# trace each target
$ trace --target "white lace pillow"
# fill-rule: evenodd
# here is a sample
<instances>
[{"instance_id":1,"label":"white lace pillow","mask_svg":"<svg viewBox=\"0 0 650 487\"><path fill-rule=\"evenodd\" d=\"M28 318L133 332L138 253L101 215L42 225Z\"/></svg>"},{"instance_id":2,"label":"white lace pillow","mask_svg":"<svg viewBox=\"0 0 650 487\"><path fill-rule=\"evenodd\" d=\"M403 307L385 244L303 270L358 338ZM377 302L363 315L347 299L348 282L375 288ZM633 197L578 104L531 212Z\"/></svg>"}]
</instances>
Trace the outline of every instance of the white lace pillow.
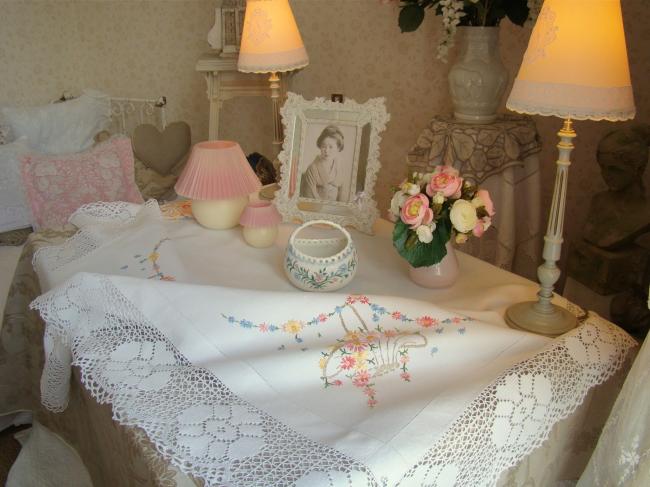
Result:
<instances>
[{"instance_id":1,"label":"white lace pillow","mask_svg":"<svg viewBox=\"0 0 650 487\"><path fill-rule=\"evenodd\" d=\"M24 192L20 169L20 163L21 157L29 151L26 138L23 137L11 143L0 146L0 232L29 227L31 224L31 213Z\"/></svg>"},{"instance_id":2,"label":"white lace pillow","mask_svg":"<svg viewBox=\"0 0 650 487\"><path fill-rule=\"evenodd\" d=\"M79 152L88 149L93 145L95 135L106 128L110 121L110 100L109 96L98 91L92 90L86 90L80 97L64 102L35 107L5 107L0 110L6 123L11 127L12 135L17 138L23 136L27 137L32 148L40 153L51 154L58 154Z\"/></svg>"}]
</instances>

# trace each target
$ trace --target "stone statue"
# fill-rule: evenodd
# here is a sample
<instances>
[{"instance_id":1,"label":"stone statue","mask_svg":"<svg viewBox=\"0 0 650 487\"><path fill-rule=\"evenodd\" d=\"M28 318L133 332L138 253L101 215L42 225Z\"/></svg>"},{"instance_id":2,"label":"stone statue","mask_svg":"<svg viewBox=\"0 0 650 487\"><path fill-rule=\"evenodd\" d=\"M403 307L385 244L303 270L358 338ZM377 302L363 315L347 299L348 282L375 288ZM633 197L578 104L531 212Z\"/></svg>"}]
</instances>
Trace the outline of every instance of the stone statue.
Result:
<instances>
[{"instance_id":1,"label":"stone statue","mask_svg":"<svg viewBox=\"0 0 650 487\"><path fill-rule=\"evenodd\" d=\"M608 133L598 144L597 159L603 178L610 190L593 195L583 234L586 241L602 249L615 250L625 246L641 235L650 231L650 199L646 198L643 182L643 174L648 163L650 139L650 125L638 125Z\"/></svg>"},{"instance_id":2,"label":"stone statue","mask_svg":"<svg viewBox=\"0 0 650 487\"><path fill-rule=\"evenodd\" d=\"M620 326L641 339L646 334L650 325L650 313L648 309L648 289L650 278L650 199L646 196L643 181L643 175L649 161L650 125L643 124L617 130L609 133L598 143L597 160L604 180L609 189L593 195L583 233L583 239L572 244L568 265L569 275L600 295L611 296L610 307L611 318Z\"/></svg>"}]
</instances>

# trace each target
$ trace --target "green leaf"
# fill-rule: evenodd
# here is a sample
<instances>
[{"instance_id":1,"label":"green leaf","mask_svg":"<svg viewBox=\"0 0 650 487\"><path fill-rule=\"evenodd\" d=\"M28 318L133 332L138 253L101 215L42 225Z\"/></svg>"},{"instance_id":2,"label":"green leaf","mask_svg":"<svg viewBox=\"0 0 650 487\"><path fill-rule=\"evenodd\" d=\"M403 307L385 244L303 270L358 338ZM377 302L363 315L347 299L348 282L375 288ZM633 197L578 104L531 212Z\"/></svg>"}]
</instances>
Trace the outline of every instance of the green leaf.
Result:
<instances>
[{"instance_id":1,"label":"green leaf","mask_svg":"<svg viewBox=\"0 0 650 487\"><path fill-rule=\"evenodd\" d=\"M427 244L417 241L416 245L410 246L406 243L413 239L413 235L417 239L415 231L411 230L409 226L399 220L395 225L393 233L393 244L399 254L409 262L414 267L420 267L433 265L439 263L445 256L447 252L445 246L451 236L451 224L448 217L442 217L437 224L436 229L433 233L433 241Z\"/></svg>"},{"instance_id":2,"label":"green leaf","mask_svg":"<svg viewBox=\"0 0 650 487\"><path fill-rule=\"evenodd\" d=\"M423 7L417 4L410 4L403 7L399 13L398 22L402 33L405 32L413 32L420 26L423 21L425 15L425 11Z\"/></svg>"},{"instance_id":3,"label":"green leaf","mask_svg":"<svg viewBox=\"0 0 650 487\"><path fill-rule=\"evenodd\" d=\"M487 13L484 24L486 26L499 26L500 22L507 14L506 10L502 5L496 4L491 7Z\"/></svg>"},{"instance_id":4,"label":"green leaf","mask_svg":"<svg viewBox=\"0 0 650 487\"><path fill-rule=\"evenodd\" d=\"M408 225L405 224L400 220L395 223L393 231L393 245L401 256L403 252L406 252L406 243L408 239L410 230Z\"/></svg>"},{"instance_id":5,"label":"green leaf","mask_svg":"<svg viewBox=\"0 0 650 487\"><path fill-rule=\"evenodd\" d=\"M517 25L521 26L525 23L529 16L529 9L526 2L522 1L509 1L505 3L504 7L506 11L506 14L510 21Z\"/></svg>"}]
</instances>

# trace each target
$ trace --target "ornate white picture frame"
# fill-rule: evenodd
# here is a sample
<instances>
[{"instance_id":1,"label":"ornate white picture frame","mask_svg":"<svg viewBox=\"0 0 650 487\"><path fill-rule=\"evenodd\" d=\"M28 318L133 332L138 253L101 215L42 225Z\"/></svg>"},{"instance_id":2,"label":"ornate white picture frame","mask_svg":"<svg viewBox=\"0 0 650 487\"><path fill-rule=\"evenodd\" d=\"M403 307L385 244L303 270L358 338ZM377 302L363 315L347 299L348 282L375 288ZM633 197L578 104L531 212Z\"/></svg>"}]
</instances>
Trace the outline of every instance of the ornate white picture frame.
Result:
<instances>
[{"instance_id":1,"label":"ornate white picture frame","mask_svg":"<svg viewBox=\"0 0 650 487\"><path fill-rule=\"evenodd\" d=\"M384 98L373 98L364 103L358 103L349 99L342 103L319 98L308 100L294 93L287 93L288 98L281 110L285 136L282 150L278 157L281 164L281 182L275 197L275 204L285 221L306 221L318 219L326 219L342 225L350 225L366 233L371 233L374 222L379 215L374 197L374 189L378 171L380 167L379 152L380 135L385 129L390 117L386 110Z\"/></svg>"}]
</instances>

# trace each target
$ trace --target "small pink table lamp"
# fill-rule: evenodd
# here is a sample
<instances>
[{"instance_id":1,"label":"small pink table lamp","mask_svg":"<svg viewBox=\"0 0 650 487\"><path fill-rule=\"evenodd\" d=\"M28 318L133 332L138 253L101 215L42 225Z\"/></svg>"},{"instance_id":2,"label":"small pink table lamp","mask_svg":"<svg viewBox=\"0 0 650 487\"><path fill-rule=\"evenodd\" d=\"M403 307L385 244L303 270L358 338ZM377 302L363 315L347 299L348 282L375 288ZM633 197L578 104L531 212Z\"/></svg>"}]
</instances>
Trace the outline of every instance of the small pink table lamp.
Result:
<instances>
[{"instance_id":1,"label":"small pink table lamp","mask_svg":"<svg viewBox=\"0 0 650 487\"><path fill-rule=\"evenodd\" d=\"M207 141L198 143L194 146L185 168L175 186L176 194L192 199L192 212L197 222L205 227L213 229L225 229L236 226L240 216L248 201L249 194L256 192L261 188L261 184L248 162L238 143L231 141Z\"/></svg>"},{"instance_id":2,"label":"small pink table lamp","mask_svg":"<svg viewBox=\"0 0 650 487\"><path fill-rule=\"evenodd\" d=\"M243 235L246 242L253 247L261 248L271 246L276 239L278 232L278 225L281 220L281 216L275 207L269 201L257 201L249 203L241 216L240 223L243 228Z\"/></svg>"}]
</instances>

